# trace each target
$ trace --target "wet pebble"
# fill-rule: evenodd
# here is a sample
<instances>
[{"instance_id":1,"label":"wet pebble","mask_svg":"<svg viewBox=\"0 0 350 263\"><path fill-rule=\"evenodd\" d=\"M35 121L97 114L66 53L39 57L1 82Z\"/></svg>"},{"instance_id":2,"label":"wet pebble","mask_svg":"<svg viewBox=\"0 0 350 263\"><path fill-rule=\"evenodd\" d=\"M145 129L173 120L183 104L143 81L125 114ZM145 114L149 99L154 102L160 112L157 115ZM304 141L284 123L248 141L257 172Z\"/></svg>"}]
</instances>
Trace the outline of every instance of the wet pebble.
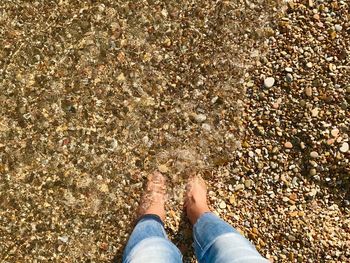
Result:
<instances>
[{"instance_id":1,"label":"wet pebble","mask_svg":"<svg viewBox=\"0 0 350 263\"><path fill-rule=\"evenodd\" d=\"M206 115L202 114L196 114L195 116L195 120L200 123L200 122L204 122L207 118Z\"/></svg>"},{"instance_id":2,"label":"wet pebble","mask_svg":"<svg viewBox=\"0 0 350 263\"><path fill-rule=\"evenodd\" d=\"M203 123L202 126L203 130L208 131L212 130L211 129L211 126L207 123Z\"/></svg>"}]
</instances>

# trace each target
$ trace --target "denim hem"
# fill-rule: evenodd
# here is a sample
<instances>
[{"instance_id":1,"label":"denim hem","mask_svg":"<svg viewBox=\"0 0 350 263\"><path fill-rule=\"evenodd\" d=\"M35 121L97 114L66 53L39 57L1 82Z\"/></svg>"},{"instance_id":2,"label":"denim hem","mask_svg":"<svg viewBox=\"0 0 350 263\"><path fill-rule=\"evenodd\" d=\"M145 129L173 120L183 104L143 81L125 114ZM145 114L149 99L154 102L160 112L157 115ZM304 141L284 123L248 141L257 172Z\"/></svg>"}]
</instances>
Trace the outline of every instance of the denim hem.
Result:
<instances>
[{"instance_id":1,"label":"denim hem","mask_svg":"<svg viewBox=\"0 0 350 263\"><path fill-rule=\"evenodd\" d=\"M158 222L164 227L164 223L163 222L159 216L155 214L145 214L141 216L136 220L135 225L136 225L142 220L150 219L154 220Z\"/></svg>"},{"instance_id":2,"label":"denim hem","mask_svg":"<svg viewBox=\"0 0 350 263\"><path fill-rule=\"evenodd\" d=\"M176 253L178 257L182 259L183 257L182 253L181 252L173 243L166 239L164 239L160 237L150 237L141 241L130 251L128 255L124 258L123 259L122 263L130 263L132 258L134 255L135 251L144 245L148 243L153 243L156 241L162 241L167 243L170 248L171 246L172 251Z\"/></svg>"}]
</instances>

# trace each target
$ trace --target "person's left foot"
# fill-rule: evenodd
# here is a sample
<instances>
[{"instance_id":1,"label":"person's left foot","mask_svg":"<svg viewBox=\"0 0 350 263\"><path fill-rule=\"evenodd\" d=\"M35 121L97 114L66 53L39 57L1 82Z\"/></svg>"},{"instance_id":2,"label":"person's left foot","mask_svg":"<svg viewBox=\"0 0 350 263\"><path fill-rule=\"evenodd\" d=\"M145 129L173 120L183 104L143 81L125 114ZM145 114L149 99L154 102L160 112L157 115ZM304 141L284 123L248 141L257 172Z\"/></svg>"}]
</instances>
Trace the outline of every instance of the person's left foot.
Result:
<instances>
[{"instance_id":1,"label":"person's left foot","mask_svg":"<svg viewBox=\"0 0 350 263\"><path fill-rule=\"evenodd\" d=\"M148 176L148 180L145 193L142 196L139 208L138 215L140 217L147 214L153 214L158 215L163 222L165 218L165 210L164 206L166 199L166 179L162 174L158 172L154 172L154 173Z\"/></svg>"}]
</instances>

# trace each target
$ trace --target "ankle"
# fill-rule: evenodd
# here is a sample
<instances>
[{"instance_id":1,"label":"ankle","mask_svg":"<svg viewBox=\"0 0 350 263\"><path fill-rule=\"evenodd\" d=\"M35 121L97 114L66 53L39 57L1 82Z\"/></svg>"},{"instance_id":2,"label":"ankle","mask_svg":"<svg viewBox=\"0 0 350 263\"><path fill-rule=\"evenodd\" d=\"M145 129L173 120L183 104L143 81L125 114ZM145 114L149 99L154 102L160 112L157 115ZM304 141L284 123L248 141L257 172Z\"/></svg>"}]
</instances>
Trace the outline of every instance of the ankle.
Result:
<instances>
[{"instance_id":1,"label":"ankle","mask_svg":"<svg viewBox=\"0 0 350 263\"><path fill-rule=\"evenodd\" d=\"M165 218L165 210L163 209L151 209L153 208L146 210L141 216L141 217L147 215L153 215L158 216L161 220L162 221L164 222Z\"/></svg>"},{"instance_id":2,"label":"ankle","mask_svg":"<svg viewBox=\"0 0 350 263\"><path fill-rule=\"evenodd\" d=\"M196 204L195 202L193 203L188 205L187 208L187 216L193 226L197 221L204 213L211 212L211 211L207 204L205 203Z\"/></svg>"}]
</instances>

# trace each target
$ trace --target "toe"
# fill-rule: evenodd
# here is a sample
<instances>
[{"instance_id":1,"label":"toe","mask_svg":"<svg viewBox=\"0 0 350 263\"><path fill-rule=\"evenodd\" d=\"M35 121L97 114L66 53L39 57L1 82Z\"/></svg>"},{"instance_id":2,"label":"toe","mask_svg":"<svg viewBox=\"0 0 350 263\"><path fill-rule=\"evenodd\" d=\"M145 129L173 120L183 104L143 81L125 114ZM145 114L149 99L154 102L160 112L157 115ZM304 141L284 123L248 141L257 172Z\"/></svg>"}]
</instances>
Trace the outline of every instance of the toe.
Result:
<instances>
[{"instance_id":1,"label":"toe","mask_svg":"<svg viewBox=\"0 0 350 263\"><path fill-rule=\"evenodd\" d=\"M156 171L149 176L149 180L154 181L152 182L156 182L160 184L165 184L166 182L165 176L159 172L157 171Z\"/></svg>"}]
</instances>

